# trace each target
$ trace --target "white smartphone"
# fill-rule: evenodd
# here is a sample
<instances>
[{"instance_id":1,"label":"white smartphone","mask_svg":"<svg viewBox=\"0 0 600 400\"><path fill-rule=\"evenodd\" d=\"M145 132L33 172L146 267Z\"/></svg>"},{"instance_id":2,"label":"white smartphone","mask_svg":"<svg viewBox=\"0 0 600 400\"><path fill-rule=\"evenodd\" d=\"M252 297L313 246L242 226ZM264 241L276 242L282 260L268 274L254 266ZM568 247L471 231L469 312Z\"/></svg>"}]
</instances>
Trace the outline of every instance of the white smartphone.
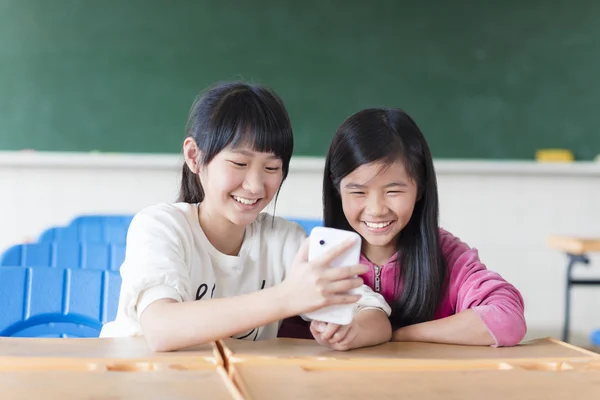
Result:
<instances>
[{"instance_id":1,"label":"white smartphone","mask_svg":"<svg viewBox=\"0 0 600 400\"><path fill-rule=\"evenodd\" d=\"M349 266L359 264L361 248L361 238L357 233L349 231L332 228L320 227L314 227L310 233L308 261L311 261L319 257L344 241L350 238L355 238L356 242L352 247L336 258L331 263L331 267L338 267ZM312 312L302 315L306 319L315 320L342 325L346 325L352 322L354 312L355 304L347 304L343 305L338 305L328 306ZM358 293L357 288L348 292L354 294Z\"/></svg>"}]
</instances>

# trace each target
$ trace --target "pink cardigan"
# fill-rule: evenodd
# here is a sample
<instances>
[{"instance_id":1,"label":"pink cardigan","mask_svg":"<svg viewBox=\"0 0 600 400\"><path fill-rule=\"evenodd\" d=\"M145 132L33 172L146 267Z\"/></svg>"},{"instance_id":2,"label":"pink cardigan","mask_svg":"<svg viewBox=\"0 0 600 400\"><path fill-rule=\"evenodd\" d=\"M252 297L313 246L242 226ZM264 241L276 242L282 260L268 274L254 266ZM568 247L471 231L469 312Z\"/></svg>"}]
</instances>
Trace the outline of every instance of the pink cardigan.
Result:
<instances>
[{"instance_id":1,"label":"pink cardigan","mask_svg":"<svg viewBox=\"0 0 600 400\"><path fill-rule=\"evenodd\" d=\"M506 281L498 274L487 269L479 259L477 250L473 249L445 230L440 229L440 239L443 255L446 261L448 269L446 280L448 285L445 295L442 299L435 314L434 319L441 319L468 309L473 309L480 317L495 340L495 346L510 346L518 344L524 337L527 329L524 314L524 303L521 295L517 289ZM362 256L361 263L369 266L370 270L361 276L366 284L383 295L387 302L391 303L395 296L395 275L397 271L397 253L384 266L377 266ZM379 281L377 282L376 275L379 271Z\"/></svg>"}]
</instances>

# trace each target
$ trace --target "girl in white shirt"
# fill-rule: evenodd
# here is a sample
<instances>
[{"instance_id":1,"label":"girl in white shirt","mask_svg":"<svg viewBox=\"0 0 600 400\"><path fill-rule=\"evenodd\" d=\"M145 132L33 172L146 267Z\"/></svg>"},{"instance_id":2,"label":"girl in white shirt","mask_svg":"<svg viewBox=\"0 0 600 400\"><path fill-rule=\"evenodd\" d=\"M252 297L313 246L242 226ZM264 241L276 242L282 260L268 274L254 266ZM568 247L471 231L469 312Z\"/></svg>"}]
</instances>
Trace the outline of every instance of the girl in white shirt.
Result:
<instances>
[{"instance_id":1,"label":"girl in white shirt","mask_svg":"<svg viewBox=\"0 0 600 400\"><path fill-rule=\"evenodd\" d=\"M187 126L187 137L183 144L184 162L179 203L161 204L140 211L132 221L128 233L125 260L121 268L122 284L116 319L103 327L101 337L143 335L155 351L169 351L228 337L250 340L276 338L281 319L313 311L331 304L357 304L353 323L338 330L338 336L327 343L332 348L342 350L381 343L390 339L389 308L381 296L369 290L358 276L368 269L360 265L341 268L328 268L329 262L352 244L346 243L316 262L307 262L306 234L298 224L260 212L276 197L288 171L293 148L293 136L288 114L280 98L272 91L260 86L233 81L214 86L197 99L191 109ZM348 294L349 289L361 287L362 296Z\"/></svg>"}]
</instances>

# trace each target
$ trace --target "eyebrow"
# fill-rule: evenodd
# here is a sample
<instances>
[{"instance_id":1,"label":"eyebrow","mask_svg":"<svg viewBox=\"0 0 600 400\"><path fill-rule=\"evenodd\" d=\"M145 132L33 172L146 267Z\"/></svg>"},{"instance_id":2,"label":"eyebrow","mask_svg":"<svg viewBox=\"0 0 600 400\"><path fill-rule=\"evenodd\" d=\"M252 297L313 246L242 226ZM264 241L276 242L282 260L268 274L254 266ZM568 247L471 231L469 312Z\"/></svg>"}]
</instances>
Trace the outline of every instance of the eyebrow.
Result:
<instances>
[{"instance_id":1,"label":"eyebrow","mask_svg":"<svg viewBox=\"0 0 600 400\"><path fill-rule=\"evenodd\" d=\"M351 182L345 185L346 190L347 189L365 189L367 186L363 184L353 183ZM408 187L407 183L401 182L393 182L384 186L384 188L397 187Z\"/></svg>"},{"instance_id":2,"label":"eyebrow","mask_svg":"<svg viewBox=\"0 0 600 400\"><path fill-rule=\"evenodd\" d=\"M241 149L232 149L231 151L234 153L240 154L245 156L250 157L254 156L253 152ZM274 154L272 154L267 157L270 159L275 159L279 160L280 158Z\"/></svg>"}]
</instances>

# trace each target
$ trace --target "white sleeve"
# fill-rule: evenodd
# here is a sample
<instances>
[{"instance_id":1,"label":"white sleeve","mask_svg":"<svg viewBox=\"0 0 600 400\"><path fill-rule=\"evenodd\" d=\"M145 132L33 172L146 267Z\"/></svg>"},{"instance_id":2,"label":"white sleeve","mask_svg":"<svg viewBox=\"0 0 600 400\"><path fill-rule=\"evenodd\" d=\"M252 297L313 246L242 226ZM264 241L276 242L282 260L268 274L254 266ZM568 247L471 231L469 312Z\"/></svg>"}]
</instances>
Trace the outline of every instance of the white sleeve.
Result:
<instances>
[{"instance_id":1,"label":"white sleeve","mask_svg":"<svg viewBox=\"0 0 600 400\"><path fill-rule=\"evenodd\" d=\"M189 240L191 233L182 213L168 205L152 207L139 213L133 218L128 231L125 260L121 268L122 284L120 301L126 301L122 308L127 316L136 320L148 305L160 299L172 299L180 302L189 297L190 287L190 272L185 260L186 249L190 251Z\"/></svg>"},{"instance_id":2,"label":"white sleeve","mask_svg":"<svg viewBox=\"0 0 600 400\"><path fill-rule=\"evenodd\" d=\"M366 309L378 309L386 313L388 317L391 315L391 308L385 300L382 295L373 291L368 285L363 285L356 290L361 297L356 304L355 312L359 312Z\"/></svg>"}]
</instances>

